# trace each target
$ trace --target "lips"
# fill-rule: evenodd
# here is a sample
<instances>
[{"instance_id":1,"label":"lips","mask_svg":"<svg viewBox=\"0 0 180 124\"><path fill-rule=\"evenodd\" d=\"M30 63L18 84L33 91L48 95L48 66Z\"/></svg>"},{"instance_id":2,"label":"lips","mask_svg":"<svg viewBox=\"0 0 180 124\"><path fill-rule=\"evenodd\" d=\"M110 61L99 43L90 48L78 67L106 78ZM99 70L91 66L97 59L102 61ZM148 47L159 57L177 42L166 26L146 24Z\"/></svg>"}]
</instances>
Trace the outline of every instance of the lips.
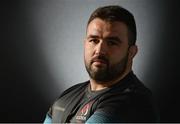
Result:
<instances>
[{"instance_id":1,"label":"lips","mask_svg":"<svg viewBox=\"0 0 180 124\"><path fill-rule=\"evenodd\" d=\"M106 64L108 63L104 60L100 59L95 59L94 58L93 63Z\"/></svg>"},{"instance_id":2,"label":"lips","mask_svg":"<svg viewBox=\"0 0 180 124\"><path fill-rule=\"evenodd\" d=\"M101 66L108 65L108 60L105 56L101 55L97 55L99 56L94 56L91 61L91 64L93 64L97 66Z\"/></svg>"}]
</instances>

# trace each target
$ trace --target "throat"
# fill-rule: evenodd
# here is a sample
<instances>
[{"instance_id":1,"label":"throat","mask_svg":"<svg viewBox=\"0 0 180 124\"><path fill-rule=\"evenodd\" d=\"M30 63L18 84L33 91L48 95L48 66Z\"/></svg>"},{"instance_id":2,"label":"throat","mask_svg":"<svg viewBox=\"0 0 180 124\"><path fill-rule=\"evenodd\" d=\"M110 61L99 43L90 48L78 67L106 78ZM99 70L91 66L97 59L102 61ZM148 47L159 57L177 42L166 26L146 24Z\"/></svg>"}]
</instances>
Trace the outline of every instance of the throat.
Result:
<instances>
[{"instance_id":1,"label":"throat","mask_svg":"<svg viewBox=\"0 0 180 124\"><path fill-rule=\"evenodd\" d=\"M101 84L97 84L91 83L90 87L91 91L98 91L108 88L108 87ZM91 81L90 80L90 82L91 82Z\"/></svg>"},{"instance_id":2,"label":"throat","mask_svg":"<svg viewBox=\"0 0 180 124\"><path fill-rule=\"evenodd\" d=\"M91 91L98 91L103 90L110 87L118 82L119 81L114 81L104 82L100 82L90 79L90 85Z\"/></svg>"}]
</instances>

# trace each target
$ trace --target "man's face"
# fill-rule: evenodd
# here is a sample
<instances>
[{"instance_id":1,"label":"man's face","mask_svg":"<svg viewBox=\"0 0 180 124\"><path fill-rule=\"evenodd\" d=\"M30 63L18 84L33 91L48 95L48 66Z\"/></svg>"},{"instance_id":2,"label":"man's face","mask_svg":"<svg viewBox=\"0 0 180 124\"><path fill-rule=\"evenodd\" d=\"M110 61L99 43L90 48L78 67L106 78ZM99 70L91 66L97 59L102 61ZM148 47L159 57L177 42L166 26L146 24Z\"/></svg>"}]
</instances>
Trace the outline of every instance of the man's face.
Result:
<instances>
[{"instance_id":1,"label":"man's face","mask_svg":"<svg viewBox=\"0 0 180 124\"><path fill-rule=\"evenodd\" d=\"M127 65L128 59L128 31L127 27L124 23L117 21L109 23L98 18L95 18L95 19L91 21L87 28L87 33L84 46L84 58L86 69L88 72L90 77L95 80L101 82L107 82L115 79L121 76L125 70Z\"/></svg>"}]
</instances>

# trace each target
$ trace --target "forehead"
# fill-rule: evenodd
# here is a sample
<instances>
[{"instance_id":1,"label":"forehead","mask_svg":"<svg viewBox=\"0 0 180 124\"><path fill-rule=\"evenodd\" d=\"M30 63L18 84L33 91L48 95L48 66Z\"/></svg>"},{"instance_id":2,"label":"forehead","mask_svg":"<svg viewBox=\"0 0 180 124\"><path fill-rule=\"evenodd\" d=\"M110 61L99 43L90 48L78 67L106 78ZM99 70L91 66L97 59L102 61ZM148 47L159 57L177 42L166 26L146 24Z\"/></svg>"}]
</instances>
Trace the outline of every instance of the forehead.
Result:
<instances>
[{"instance_id":1,"label":"forehead","mask_svg":"<svg viewBox=\"0 0 180 124\"><path fill-rule=\"evenodd\" d=\"M95 19L91 21L87 27L87 35L106 35L104 36L108 35L117 36L123 36L121 35L127 36L128 30L127 25L122 22L116 21L112 22L108 22L99 18L95 18Z\"/></svg>"}]
</instances>

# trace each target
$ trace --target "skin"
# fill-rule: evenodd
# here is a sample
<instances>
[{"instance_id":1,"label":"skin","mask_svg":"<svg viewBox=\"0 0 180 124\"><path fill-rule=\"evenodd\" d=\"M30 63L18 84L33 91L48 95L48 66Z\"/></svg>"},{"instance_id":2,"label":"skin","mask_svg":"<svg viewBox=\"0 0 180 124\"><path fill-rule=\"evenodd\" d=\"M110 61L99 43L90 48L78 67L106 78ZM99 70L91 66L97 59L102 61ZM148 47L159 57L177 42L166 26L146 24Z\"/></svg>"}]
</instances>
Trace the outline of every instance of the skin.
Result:
<instances>
[{"instance_id":1,"label":"skin","mask_svg":"<svg viewBox=\"0 0 180 124\"><path fill-rule=\"evenodd\" d=\"M95 19L91 21L87 27L86 40L85 38L84 47L84 57L85 65L91 69L93 73L103 72L103 71L112 66L118 64L121 66L121 62L123 67L121 71L121 73L111 80L104 81L100 81L92 78L90 77L90 82L91 90L94 91L102 90L103 89L111 86L115 84L128 74L132 69L132 63L133 59L137 52L137 47L136 45L130 46L128 44L128 29L126 25L122 22L117 21L111 22L107 22L99 18L95 18ZM102 56L107 59L104 59L98 58L98 56Z\"/></svg>"}]
</instances>

